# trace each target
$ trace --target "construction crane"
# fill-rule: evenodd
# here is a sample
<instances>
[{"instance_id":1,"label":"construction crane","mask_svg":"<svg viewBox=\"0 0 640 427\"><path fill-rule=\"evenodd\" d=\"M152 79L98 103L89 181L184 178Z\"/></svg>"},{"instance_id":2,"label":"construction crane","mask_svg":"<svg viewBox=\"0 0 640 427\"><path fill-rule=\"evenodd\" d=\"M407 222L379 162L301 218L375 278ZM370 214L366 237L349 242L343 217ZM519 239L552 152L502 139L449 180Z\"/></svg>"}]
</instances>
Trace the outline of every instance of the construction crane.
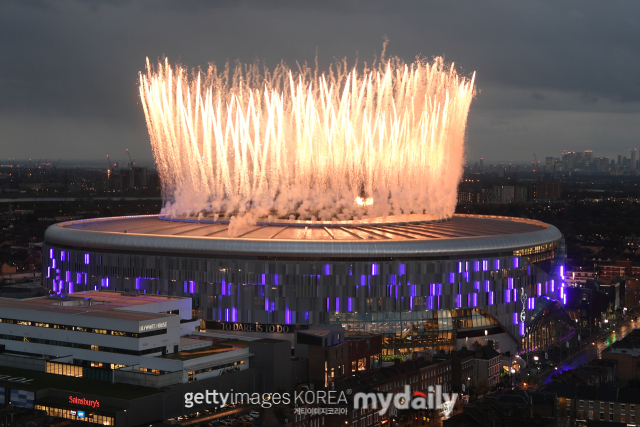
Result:
<instances>
[{"instance_id":1,"label":"construction crane","mask_svg":"<svg viewBox=\"0 0 640 427\"><path fill-rule=\"evenodd\" d=\"M60 162L61 158L61 156L58 161L57 161L53 167L54 167L54 174L57 174L57 168Z\"/></svg>"},{"instance_id":2,"label":"construction crane","mask_svg":"<svg viewBox=\"0 0 640 427\"><path fill-rule=\"evenodd\" d=\"M129 149L126 149L126 151L130 161L129 166L129 168L132 168L135 164L135 159L136 158L132 159L129 152Z\"/></svg>"}]
</instances>

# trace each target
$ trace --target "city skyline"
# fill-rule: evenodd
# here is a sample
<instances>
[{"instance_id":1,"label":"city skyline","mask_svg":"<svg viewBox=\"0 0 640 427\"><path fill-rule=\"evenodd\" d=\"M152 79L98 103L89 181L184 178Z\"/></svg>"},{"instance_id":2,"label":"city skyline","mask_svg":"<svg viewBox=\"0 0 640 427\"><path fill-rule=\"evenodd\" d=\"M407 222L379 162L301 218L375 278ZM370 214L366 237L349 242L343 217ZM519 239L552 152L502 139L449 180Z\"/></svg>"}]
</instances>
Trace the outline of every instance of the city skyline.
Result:
<instances>
[{"instance_id":1,"label":"city skyline","mask_svg":"<svg viewBox=\"0 0 640 427\"><path fill-rule=\"evenodd\" d=\"M474 5L407 4L402 8L375 2L362 6L342 2L325 4L273 2L267 5L252 2L235 4L155 3L153 8L137 2L106 2L89 5L74 1L5 2L1 7L2 52L8 60L0 67L0 120L4 158L38 158L101 161L107 154L126 161L125 148L131 149L140 162L151 161L151 149L137 91L137 79L147 57L153 60L164 55L189 67L206 67L208 62L264 60L271 68L282 60L293 66L297 61L313 63L316 53L321 69L337 58L371 62L381 52L384 36L389 38L387 53L411 62L416 54L429 58L441 54L465 76L476 72L479 93L471 105L467 135L467 159L529 163L534 155L559 157L559 152L590 149L612 159L628 147L637 147L640 134L640 89L632 77L639 71L638 49L640 42L634 30L640 8L635 4L568 3L559 5L551 2Z\"/></svg>"}]
</instances>

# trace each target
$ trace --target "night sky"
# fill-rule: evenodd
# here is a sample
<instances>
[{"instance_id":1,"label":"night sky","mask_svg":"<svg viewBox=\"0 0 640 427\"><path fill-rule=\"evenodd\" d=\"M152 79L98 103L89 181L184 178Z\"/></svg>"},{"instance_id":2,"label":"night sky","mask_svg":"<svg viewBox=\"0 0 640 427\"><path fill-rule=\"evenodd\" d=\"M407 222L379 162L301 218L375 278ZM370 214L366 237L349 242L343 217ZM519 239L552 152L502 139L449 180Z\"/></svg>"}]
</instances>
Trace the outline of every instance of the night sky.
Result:
<instances>
[{"instance_id":1,"label":"night sky","mask_svg":"<svg viewBox=\"0 0 640 427\"><path fill-rule=\"evenodd\" d=\"M594 150L594 156L616 157L630 147L640 147L640 1L414 1L217 1L69 1L5 0L0 3L0 164L10 158L25 159L101 160L106 154L123 162L128 147L139 162L152 159L143 111L138 98L138 72L144 69L146 56L154 61L163 56L193 68L238 59L245 62L260 58L272 66L282 60L293 66L296 61L313 63L317 49L320 66L327 67L335 57L371 61L381 50L385 34L389 40L387 53L411 61L416 56L443 56L468 77L474 70L479 92L471 107L468 125L467 157L470 162L484 156L486 162L532 162L534 152L542 162L545 156L560 156L563 150Z\"/></svg>"}]
</instances>

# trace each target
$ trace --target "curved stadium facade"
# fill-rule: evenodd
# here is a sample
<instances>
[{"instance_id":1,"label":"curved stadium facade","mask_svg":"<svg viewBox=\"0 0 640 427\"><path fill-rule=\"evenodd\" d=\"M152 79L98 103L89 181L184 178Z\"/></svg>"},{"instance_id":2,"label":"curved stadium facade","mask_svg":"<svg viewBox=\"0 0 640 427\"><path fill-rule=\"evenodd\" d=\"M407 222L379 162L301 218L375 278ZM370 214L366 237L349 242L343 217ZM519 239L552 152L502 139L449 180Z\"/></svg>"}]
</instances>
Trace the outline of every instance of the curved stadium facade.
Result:
<instances>
[{"instance_id":1,"label":"curved stadium facade","mask_svg":"<svg viewBox=\"0 0 640 427\"><path fill-rule=\"evenodd\" d=\"M532 322L552 302L562 299L562 284L553 273L560 266L558 250L562 236L556 227L536 221L513 218L456 215L447 221L434 222L416 214L408 217L337 222L282 221L258 223L230 231L228 222L179 219L168 220L157 216L106 218L60 223L47 229L43 246L43 269L47 287L57 293L100 289L192 297L195 317L204 319L208 326L226 329L244 329L253 324L263 330L289 331L314 325L341 324L347 331L383 334L383 354L392 357L423 349L450 349L472 344L476 339L499 339L501 352L510 351L514 354L524 343ZM567 333L560 326L548 328L545 333L561 335Z\"/></svg>"}]
</instances>

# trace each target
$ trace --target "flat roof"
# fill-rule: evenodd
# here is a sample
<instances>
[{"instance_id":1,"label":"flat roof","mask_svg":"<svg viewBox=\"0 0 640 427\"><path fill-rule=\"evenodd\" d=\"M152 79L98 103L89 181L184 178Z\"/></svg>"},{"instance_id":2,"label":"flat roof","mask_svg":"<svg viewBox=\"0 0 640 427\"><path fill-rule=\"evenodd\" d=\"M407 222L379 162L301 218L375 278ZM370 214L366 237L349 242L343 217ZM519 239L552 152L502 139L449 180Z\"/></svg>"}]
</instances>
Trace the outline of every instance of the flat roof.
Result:
<instances>
[{"instance_id":1,"label":"flat roof","mask_svg":"<svg viewBox=\"0 0 640 427\"><path fill-rule=\"evenodd\" d=\"M52 374L37 371L20 369L11 367L0 366L0 374L15 377L20 377L32 380L28 383L14 383L9 381L5 381L7 387L35 391L49 388L93 395L123 399L134 399L161 393L163 390L147 387L117 383L110 383L103 381Z\"/></svg>"},{"instance_id":2,"label":"flat roof","mask_svg":"<svg viewBox=\"0 0 640 427\"><path fill-rule=\"evenodd\" d=\"M168 220L157 215L84 220L59 223L48 228L45 234L45 242L90 250L119 250L131 252L210 254L217 253L228 255L240 254L306 256L418 256L510 251L554 242L561 239L561 234L556 227L535 220L516 218L472 215L456 215L445 221L434 221L423 214L349 221L286 221L260 222L233 228L228 222L180 218Z\"/></svg>"},{"instance_id":3,"label":"flat roof","mask_svg":"<svg viewBox=\"0 0 640 427\"><path fill-rule=\"evenodd\" d=\"M134 307L160 302L182 299L186 298L141 294L136 296L124 295L118 292L100 291L88 291L68 294L63 299L58 296L43 296L19 300L13 299L0 299L0 308L27 310L83 316L136 321L151 320L170 315L159 313L152 313L136 312Z\"/></svg>"}]
</instances>

